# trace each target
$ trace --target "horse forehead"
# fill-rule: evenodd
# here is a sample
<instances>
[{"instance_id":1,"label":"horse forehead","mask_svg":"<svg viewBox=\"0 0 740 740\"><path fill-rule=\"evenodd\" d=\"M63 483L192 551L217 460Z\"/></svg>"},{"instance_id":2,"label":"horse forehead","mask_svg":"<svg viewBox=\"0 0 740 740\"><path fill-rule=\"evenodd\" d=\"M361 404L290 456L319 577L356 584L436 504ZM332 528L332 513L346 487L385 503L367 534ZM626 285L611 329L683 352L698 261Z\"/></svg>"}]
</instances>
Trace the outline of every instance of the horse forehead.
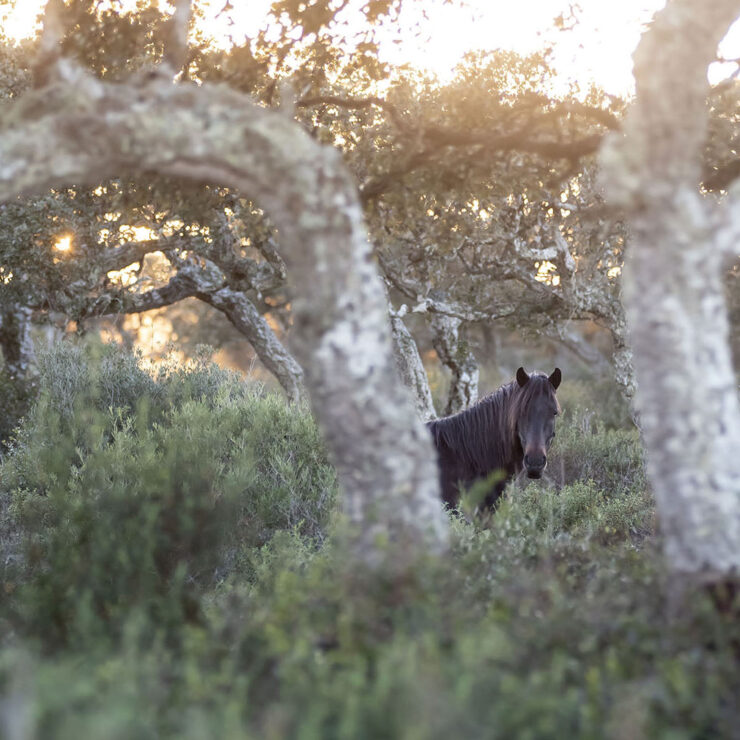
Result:
<instances>
[{"instance_id":1,"label":"horse forehead","mask_svg":"<svg viewBox=\"0 0 740 740\"><path fill-rule=\"evenodd\" d=\"M527 406L525 413L526 417L530 420L536 419L543 416L548 416L557 414L558 410L558 405L555 399L554 394L543 388L540 392L532 396Z\"/></svg>"}]
</instances>

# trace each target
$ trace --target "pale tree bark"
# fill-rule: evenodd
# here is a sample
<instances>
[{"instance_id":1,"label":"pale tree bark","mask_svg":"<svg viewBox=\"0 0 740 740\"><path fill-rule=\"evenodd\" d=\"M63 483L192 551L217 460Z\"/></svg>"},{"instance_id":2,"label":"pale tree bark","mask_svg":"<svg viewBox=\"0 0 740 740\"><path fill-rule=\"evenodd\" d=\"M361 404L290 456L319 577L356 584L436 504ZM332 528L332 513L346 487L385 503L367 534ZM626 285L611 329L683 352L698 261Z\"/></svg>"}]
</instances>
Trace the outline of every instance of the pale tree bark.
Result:
<instances>
[{"instance_id":1,"label":"pale tree bark","mask_svg":"<svg viewBox=\"0 0 740 740\"><path fill-rule=\"evenodd\" d=\"M633 234L624 272L623 296L631 336L637 385L636 399L669 567L676 573L712 581L740 572L740 409L728 342L728 317L723 297L722 276L729 245L736 247L740 230L726 203L701 194L702 154L707 128L707 65L714 59L719 41L740 12L739 0L674 0L655 18L635 53L636 101L627 119L623 139L613 138L601 152L610 203L624 210Z\"/></svg>"},{"instance_id":2,"label":"pale tree bark","mask_svg":"<svg viewBox=\"0 0 740 740\"><path fill-rule=\"evenodd\" d=\"M420 419L425 422L437 418L427 376L415 341L403 322L401 311L390 314L394 353L397 370L403 382L413 395L417 414Z\"/></svg>"},{"instance_id":3,"label":"pale tree bark","mask_svg":"<svg viewBox=\"0 0 740 740\"><path fill-rule=\"evenodd\" d=\"M463 336L462 322L459 318L438 314L432 314L431 327L433 334L433 345L441 362L451 372L450 385L444 415L450 415L466 409L477 401L478 395L479 373L478 365Z\"/></svg>"},{"instance_id":4,"label":"pale tree bark","mask_svg":"<svg viewBox=\"0 0 740 740\"><path fill-rule=\"evenodd\" d=\"M291 120L253 104L244 96L223 86L175 84L157 74L134 84L107 84L62 60L52 85L26 94L0 111L0 201L67 184L91 184L114 176L153 173L230 186L259 202L278 229L292 282L295 356L305 371L311 401L344 489L344 511L356 528L355 549L370 562L380 562L382 540L445 547L448 523L440 501L434 455L429 435L414 413L412 400L396 375L384 289L374 267L354 184L337 151L317 144Z\"/></svg>"}]
</instances>

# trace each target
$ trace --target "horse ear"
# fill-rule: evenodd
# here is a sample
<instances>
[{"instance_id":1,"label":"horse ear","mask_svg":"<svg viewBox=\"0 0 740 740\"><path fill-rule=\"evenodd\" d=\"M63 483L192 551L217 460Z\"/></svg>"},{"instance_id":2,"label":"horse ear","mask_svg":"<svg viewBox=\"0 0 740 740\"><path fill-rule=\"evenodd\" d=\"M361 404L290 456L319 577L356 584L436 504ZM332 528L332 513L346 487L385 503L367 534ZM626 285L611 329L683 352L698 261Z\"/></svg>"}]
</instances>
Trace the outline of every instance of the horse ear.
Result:
<instances>
[{"instance_id":1,"label":"horse ear","mask_svg":"<svg viewBox=\"0 0 740 740\"><path fill-rule=\"evenodd\" d=\"M520 387L523 387L529 380L529 376L526 372L523 367L519 367L516 374L516 379Z\"/></svg>"},{"instance_id":2,"label":"horse ear","mask_svg":"<svg viewBox=\"0 0 740 740\"><path fill-rule=\"evenodd\" d=\"M548 378L550 382L554 389L558 389L562 379L561 369L556 367L552 374Z\"/></svg>"}]
</instances>

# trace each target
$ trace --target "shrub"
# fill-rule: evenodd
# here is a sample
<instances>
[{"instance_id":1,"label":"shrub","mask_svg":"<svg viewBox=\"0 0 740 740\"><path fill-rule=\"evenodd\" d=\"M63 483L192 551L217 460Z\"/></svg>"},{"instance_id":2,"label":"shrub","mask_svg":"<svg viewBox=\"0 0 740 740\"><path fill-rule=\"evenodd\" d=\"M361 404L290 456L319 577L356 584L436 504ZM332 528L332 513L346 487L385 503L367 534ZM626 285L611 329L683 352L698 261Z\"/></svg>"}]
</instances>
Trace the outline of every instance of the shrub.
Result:
<instances>
[{"instance_id":1,"label":"shrub","mask_svg":"<svg viewBox=\"0 0 740 740\"><path fill-rule=\"evenodd\" d=\"M566 413L557 426L556 437L549 455L548 474L559 486L579 481L592 481L601 490L609 492L609 496L619 496L626 492L645 489L647 485L639 435L636 429L609 429L593 415L576 408L575 412Z\"/></svg>"},{"instance_id":2,"label":"shrub","mask_svg":"<svg viewBox=\"0 0 740 740\"><path fill-rule=\"evenodd\" d=\"M0 581L6 597L0 607L0 721L40 738L373 738L734 737L740 722L738 656L740 622L698 593L668 616L669 580L663 569L635 437L600 428L584 437L577 419L562 426L558 443L572 477L558 489L540 483L509 489L494 517L473 523L451 514L451 548L443 558L420 558L411 570L397 569L389 543L388 567L374 572L344 551L341 519L334 523L336 537L324 539L335 483L309 415L211 368L167 369L154 378L117 377L138 372L122 357L100 371L100 359L83 354L88 380L42 379L43 390L0 471L0 487L13 501L13 523L25 537L27 555L16 571L5 570ZM66 389L68 405L50 397L51 387Z\"/></svg>"},{"instance_id":3,"label":"shrub","mask_svg":"<svg viewBox=\"0 0 740 740\"><path fill-rule=\"evenodd\" d=\"M245 390L235 377L209 367L169 370L152 379L142 371L137 359L107 348L101 359L72 348L47 356L42 364L39 399L16 439L0 476L1 495L10 500L12 519L26 541L22 573L14 564L5 581L21 585L17 613L27 631L40 633L52 645L95 633L114 635L132 609L143 608L163 629L179 620L197 618L198 591L222 575L240 549L262 545L280 528L290 528L312 537L323 536L335 495L334 472L326 461L317 430L308 414L256 389Z\"/></svg>"}]
</instances>

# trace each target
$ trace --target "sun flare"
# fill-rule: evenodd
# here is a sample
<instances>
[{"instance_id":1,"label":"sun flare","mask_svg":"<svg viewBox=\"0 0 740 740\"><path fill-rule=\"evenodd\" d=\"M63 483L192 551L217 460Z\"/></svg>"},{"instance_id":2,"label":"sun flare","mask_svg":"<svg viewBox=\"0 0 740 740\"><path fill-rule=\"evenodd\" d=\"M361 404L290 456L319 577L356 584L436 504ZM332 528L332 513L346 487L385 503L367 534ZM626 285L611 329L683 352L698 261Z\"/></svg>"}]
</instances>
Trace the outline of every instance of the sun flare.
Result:
<instances>
[{"instance_id":1,"label":"sun flare","mask_svg":"<svg viewBox=\"0 0 740 740\"><path fill-rule=\"evenodd\" d=\"M72 237L68 235L60 237L54 245L56 250L60 252L67 252L71 250L72 244Z\"/></svg>"}]
</instances>

